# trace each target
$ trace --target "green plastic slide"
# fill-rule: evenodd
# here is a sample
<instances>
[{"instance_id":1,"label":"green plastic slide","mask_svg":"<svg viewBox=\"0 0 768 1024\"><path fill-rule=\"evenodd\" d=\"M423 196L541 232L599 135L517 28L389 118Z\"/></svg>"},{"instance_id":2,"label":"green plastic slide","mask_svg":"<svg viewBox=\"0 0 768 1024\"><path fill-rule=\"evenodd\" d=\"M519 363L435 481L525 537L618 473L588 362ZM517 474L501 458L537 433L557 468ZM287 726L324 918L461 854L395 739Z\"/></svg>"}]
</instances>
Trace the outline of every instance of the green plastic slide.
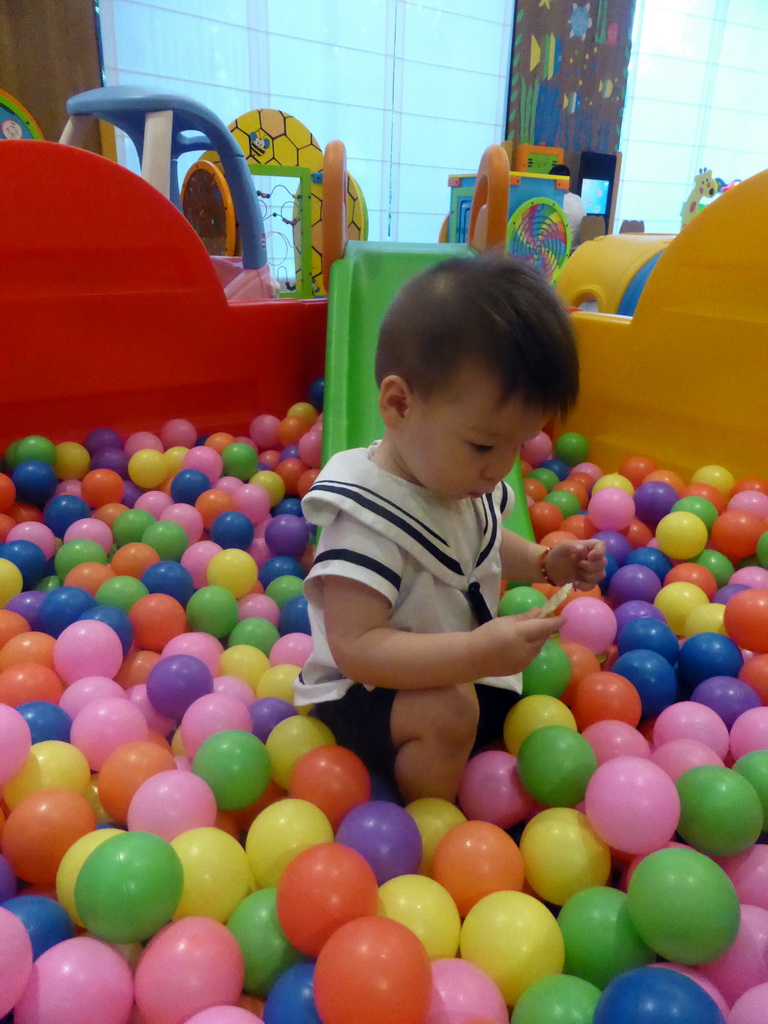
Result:
<instances>
[{"instance_id":1,"label":"green plastic slide","mask_svg":"<svg viewBox=\"0 0 768 1024\"><path fill-rule=\"evenodd\" d=\"M323 459L341 450L368 445L382 434L383 428L377 407L378 391L374 377L374 363L380 322L396 293L405 282L430 266L452 257L471 257L474 251L468 245L439 243L430 245L362 242L350 242L346 245L344 257L333 265L328 310L325 398L323 424ZM505 525L523 536L534 539L518 460L507 479L515 495L515 506Z\"/></svg>"}]
</instances>

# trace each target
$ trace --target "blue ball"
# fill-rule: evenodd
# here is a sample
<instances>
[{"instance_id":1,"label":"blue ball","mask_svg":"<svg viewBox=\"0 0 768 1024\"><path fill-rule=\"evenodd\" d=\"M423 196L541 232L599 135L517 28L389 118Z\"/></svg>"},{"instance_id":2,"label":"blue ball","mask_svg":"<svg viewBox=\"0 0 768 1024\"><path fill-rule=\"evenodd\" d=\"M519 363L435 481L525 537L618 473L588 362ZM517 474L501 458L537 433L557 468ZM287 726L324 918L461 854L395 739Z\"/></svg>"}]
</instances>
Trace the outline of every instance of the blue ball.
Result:
<instances>
[{"instance_id":1,"label":"blue ball","mask_svg":"<svg viewBox=\"0 0 768 1024\"><path fill-rule=\"evenodd\" d=\"M614 575L619 569L619 565L615 557L611 554L607 552L605 556L606 559L605 574L599 585L600 589L604 595L607 591L611 580Z\"/></svg>"},{"instance_id":2,"label":"blue ball","mask_svg":"<svg viewBox=\"0 0 768 1024\"><path fill-rule=\"evenodd\" d=\"M37 460L28 460L21 463L13 470L12 479L16 489L17 500L34 504L42 507L53 495L58 484L58 480L54 469L50 464Z\"/></svg>"},{"instance_id":3,"label":"blue ball","mask_svg":"<svg viewBox=\"0 0 768 1024\"><path fill-rule=\"evenodd\" d=\"M24 703L17 706L17 710L27 722L30 730L33 744L44 741L55 740L69 743L72 719L62 708L52 702L39 700Z\"/></svg>"},{"instance_id":4,"label":"blue ball","mask_svg":"<svg viewBox=\"0 0 768 1024\"><path fill-rule=\"evenodd\" d=\"M133 626L128 616L122 609L108 605L98 605L85 611L78 617L78 621L89 620L95 620L105 623L113 629L120 639L124 655L128 653L133 643Z\"/></svg>"},{"instance_id":5,"label":"blue ball","mask_svg":"<svg viewBox=\"0 0 768 1024\"><path fill-rule=\"evenodd\" d=\"M3 904L3 908L11 912L21 921L28 933L32 944L33 959L37 959L43 953L54 945L74 937L75 933L74 925L65 908L52 898L40 895L19 895L11 898Z\"/></svg>"},{"instance_id":6,"label":"blue ball","mask_svg":"<svg viewBox=\"0 0 768 1024\"><path fill-rule=\"evenodd\" d=\"M161 561L149 567L141 577L141 582L146 586L150 593L161 593L171 596L183 605L187 604L195 589L193 580L190 572L178 562L172 561Z\"/></svg>"},{"instance_id":7,"label":"blue ball","mask_svg":"<svg viewBox=\"0 0 768 1024\"><path fill-rule=\"evenodd\" d=\"M309 619L307 598L302 595L298 595L285 602L281 609L279 620L279 629L281 634L299 632L310 634L311 630Z\"/></svg>"},{"instance_id":8,"label":"blue ball","mask_svg":"<svg viewBox=\"0 0 768 1024\"><path fill-rule=\"evenodd\" d=\"M685 641L680 650L677 667L679 681L682 693L687 698L699 683L714 676L726 676L737 677L743 664L743 656L738 645L725 635L705 632L697 634Z\"/></svg>"},{"instance_id":9,"label":"blue ball","mask_svg":"<svg viewBox=\"0 0 768 1024\"><path fill-rule=\"evenodd\" d=\"M92 511L86 502L81 498L74 495L59 495L50 499L45 506L43 512L44 523L50 528L57 537L62 538L69 527L78 520L91 517Z\"/></svg>"},{"instance_id":10,"label":"blue ball","mask_svg":"<svg viewBox=\"0 0 768 1024\"><path fill-rule=\"evenodd\" d=\"M660 550L648 547L641 547L630 552L625 561L625 564L638 564L650 569L657 575L662 582L667 574L672 569L672 564L669 558Z\"/></svg>"},{"instance_id":11,"label":"blue ball","mask_svg":"<svg viewBox=\"0 0 768 1024\"><path fill-rule=\"evenodd\" d=\"M644 967L619 974L604 989L595 1009L593 1024L690 1024L726 1024L715 1002L698 984L688 977L670 969L653 967Z\"/></svg>"},{"instance_id":12,"label":"blue ball","mask_svg":"<svg viewBox=\"0 0 768 1024\"><path fill-rule=\"evenodd\" d=\"M283 499L272 508L271 513L273 517L283 514L289 514L295 516L302 516L301 499L294 497L289 497Z\"/></svg>"},{"instance_id":13,"label":"blue ball","mask_svg":"<svg viewBox=\"0 0 768 1024\"><path fill-rule=\"evenodd\" d=\"M621 655L612 666L612 671L627 678L635 687L641 697L642 718L654 717L675 701L677 693L677 677L674 668L666 658L652 650L636 649Z\"/></svg>"},{"instance_id":14,"label":"blue ball","mask_svg":"<svg viewBox=\"0 0 768 1024\"><path fill-rule=\"evenodd\" d=\"M620 656L632 650L642 649L653 651L666 659L669 663L674 665L678 659L680 647L676 636L666 623L658 621L652 618L637 618L627 623L619 632L617 642L618 649Z\"/></svg>"},{"instance_id":15,"label":"blue ball","mask_svg":"<svg viewBox=\"0 0 768 1024\"><path fill-rule=\"evenodd\" d=\"M81 587L62 586L49 592L40 606L39 623L40 630L57 638L65 628L78 620L84 612L96 606L96 598Z\"/></svg>"},{"instance_id":16,"label":"blue ball","mask_svg":"<svg viewBox=\"0 0 768 1024\"><path fill-rule=\"evenodd\" d=\"M263 1013L264 1024L322 1024L313 996L314 963L299 963L289 968L279 976L270 990L265 1003Z\"/></svg>"},{"instance_id":17,"label":"blue ball","mask_svg":"<svg viewBox=\"0 0 768 1024\"><path fill-rule=\"evenodd\" d=\"M555 458L551 458L539 464L538 468L542 468L550 470L558 477L559 481L565 480L571 472L571 468L563 460Z\"/></svg>"},{"instance_id":18,"label":"blue ball","mask_svg":"<svg viewBox=\"0 0 768 1024\"><path fill-rule=\"evenodd\" d=\"M594 535L594 539L603 541L607 553L612 555L616 560L620 568L624 565L628 556L632 549L631 542L621 533L614 531L599 531Z\"/></svg>"},{"instance_id":19,"label":"blue ball","mask_svg":"<svg viewBox=\"0 0 768 1024\"><path fill-rule=\"evenodd\" d=\"M22 575L23 587L25 591L34 588L46 572L48 561L40 547L35 543L25 540L16 540L4 543L0 549L0 556L16 565Z\"/></svg>"},{"instance_id":20,"label":"blue ball","mask_svg":"<svg viewBox=\"0 0 768 1024\"><path fill-rule=\"evenodd\" d=\"M323 411L325 382L324 378L318 378L310 385L308 393L308 400L313 407L320 412Z\"/></svg>"},{"instance_id":21,"label":"blue ball","mask_svg":"<svg viewBox=\"0 0 768 1024\"><path fill-rule=\"evenodd\" d=\"M175 503L183 503L194 505L200 495L211 488L212 483L206 474L196 469L183 469L175 474L171 483L170 492L172 498Z\"/></svg>"},{"instance_id":22,"label":"blue ball","mask_svg":"<svg viewBox=\"0 0 768 1024\"><path fill-rule=\"evenodd\" d=\"M249 518L240 512L231 511L222 513L213 520L210 529L210 540L224 548L235 548L247 550L253 542L254 536L254 527Z\"/></svg>"},{"instance_id":23,"label":"blue ball","mask_svg":"<svg viewBox=\"0 0 768 1024\"><path fill-rule=\"evenodd\" d=\"M267 560L259 570L259 580L262 584L265 590L272 581L283 575L291 575L296 576L302 579L306 576L306 572L300 564L295 558L288 556L276 556Z\"/></svg>"},{"instance_id":24,"label":"blue ball","mask_svg":"<svg viewBox=\"0 0 768 1024\"><path fill-rule=\"evenodd\" d=\"M288 445L280 451L280 462L290 459L296 459L300 458L298 445Z\"/></svg>"}]
</instances>

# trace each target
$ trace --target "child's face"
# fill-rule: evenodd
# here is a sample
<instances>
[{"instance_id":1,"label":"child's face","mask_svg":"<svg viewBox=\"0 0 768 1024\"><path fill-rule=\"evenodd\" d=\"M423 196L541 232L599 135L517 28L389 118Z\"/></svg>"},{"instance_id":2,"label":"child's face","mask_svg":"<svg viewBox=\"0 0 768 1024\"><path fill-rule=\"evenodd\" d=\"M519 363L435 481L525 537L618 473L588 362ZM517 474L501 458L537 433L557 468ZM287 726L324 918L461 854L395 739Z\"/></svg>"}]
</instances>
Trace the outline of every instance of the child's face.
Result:
<instances>
[{"instance_id":1,"label":"child's face","mask_svg":"<svg viewBox=\"0 0 768 1024\"><path fill-rule=\"evenodd\" d=\"M443 497L455 499L478 496L492 491L511 469L522 443L539 433L548 417L543 411L529 408L516 396L500 402L498 384L493 375L484 369L468 368L457 374L446 388L427 398L410 393L406 411L394 429L388 432L401 475Z\"/></svg>"}]
</instances>

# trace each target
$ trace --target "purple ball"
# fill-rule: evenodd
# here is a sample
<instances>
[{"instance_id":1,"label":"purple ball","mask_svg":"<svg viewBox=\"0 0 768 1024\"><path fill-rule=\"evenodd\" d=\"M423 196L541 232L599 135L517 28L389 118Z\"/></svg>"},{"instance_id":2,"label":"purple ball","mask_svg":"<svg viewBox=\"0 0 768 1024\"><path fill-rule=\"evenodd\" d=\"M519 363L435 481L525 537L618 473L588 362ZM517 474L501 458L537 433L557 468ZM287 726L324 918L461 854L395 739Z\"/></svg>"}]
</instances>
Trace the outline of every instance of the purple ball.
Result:
<instances>
[{"instance_id":1,"label":"purple ball","mask_svg":"<svg viewBox=\"0 0 768 1024\"><path fill-rule=\"evenodd\" d=\"M659 481L651 481L640 485L635 492L634 497L637 518L649 527L655 527L664 516L669 513L673 505L680 499L677 491L669 484Z\"/></svg>"},{"instance_id":2,"label":"purple ball","mask_svg":"<svg viewBox=\"0 0 768 1024\"><path fill-rule=\"evenodd\" d=\"M297 558L302 554L307 544L309 536L309 525L303 517L289 514L281 514L270 519L265 528L264 538L272 554L276 556L287 556Z\"/></svg>"},{"instance_id":3,"label":"purple ball","mask_svg":"<svg viewBox=\"0 0 768 1024\"><path fill-rule=\"evenodd\" d=\"M46 592L34 590L22 592L9 600L5 606L7 610L15 612L23 616L29 624L31 630L39 631L39 623L40 607L46 596Z\"/></svg>"},{"instance_id":4,"label":"purple ball","mask_svg":"<svg viewBox=\"0 0 768 1024\"><path fill-rule=\"evenodd\" d=\"M130 480L126 480L122 502L127 508L133 508L138 497L144 492L143 489Z\"/></svg>"},{"instance_id":5,"label":"purple ball","mask_svg":"<svg viewBox=\"0 0 768 1024\"><path fill-rule=\"evenodd\" d=\"M297 714L296 709L288 702L278 698L270 697L265 697L253 701L249 706L253 734L264 743L273 729L280 722Z\"/></svg>"},{"instance_id":6,"label":"purple ball","mask_svg":"<svg viewBox=\"0 0 768 1024\"><path fill-rule=\"evenodd\" d=\"M18 887L17 879L9 861L5 855L0 854L0 905L17 895Z\"/></svg>"},{"instance_id":7,"label":"purple ball","mask_svg":"<svg viewBox=\"0 0 768 1024\"><path fill-rule=\"evenodd\" d=\"M600 531L594 534L594 539L601 540L604 544L607 553L612 555L620 567L624 565L627 557L632 550L632 546L630 542L623 534L613 531Z\"/></svg>"},{"instance_id":8,"label":"purple ball","mask_svg":"<svg viewBox=\"0 0 768 1024\"><path fill-rule=\"evenodd\" d=\"M726 676L715 676L704 680L695 687L690 699L706 706L716 712L730 730L737 718L746 711L762 706L759 695L746 683L734 677Z\"/></svg>"},{"instance_id":9,"label":"purple ball","mask_svg":"<svg viewBox=\"0 0 768 1024\"><path fill-rule=\"evenodd\" d=\"M212 673L206 664L195 656L179 654L163 658L155 664L148 674L146 683L148 700L154 709L161 714L179 721L189 706L200 697L213 692L214 688Z\"/></svg>"},{"instance_id":10,"label":"purple ball","mask_svg":"<svg viewBox=\"0 0 768 1024\"><path fill-rule=\"evenodd\" d=\"M629 564L621 567L614 573L610 581L608 592L609 599L617 606L629 601L640 601L652 603L661 588L661 581L653 570L645 566L637 564Z\"/></svg>"},{"instance_id":11,"label":"purple ball","mask_svg":"<svg viewBox=\"0 0 768 1024\"><path fill-rule=\"evenodd\" d=\"M336 840L358 851L368 862L374 872L379 885L400 874L417 874L422 856L422 839L413 817L403 808L387 801L369 801L354 808L343 819L336 834Z\"/></svg>"},{"instance_id":12,"label":"purple ball","mask_svg":"<svg viewBox=\"0 0 768 1024\"><path fill-rule=\"evenodd\" d=\"M112 428L100 427L92 430L88 433L83 443L88 452L93 456L95 452L105 448L122 448L123 441L119 433Z\"/></svg>"},{"instance_id":13,"label":"purple ball","mask_svg":"<svg viewBox=\"0 0 768 1024\"><path fill-rule=\"evenodd\" d=\"M127 454L122 448L110 447L105 447L97 450L92 456L90 466L91 470L98 469L108 469L118 473L122 478L127 479L129 458Z\"/></svg>"},{"instance_id":14,"label":"purple ball","mask_svg":"<svg viewBox=\"0 0 768 1024\"><path fill-rule=\"evenodd\" d=\"M727 584L718 589L712 599L712 603L727 604L730 599L736 594L751 588L744 584Z\"/></svg>"},{"instance_id":15,"label":"purple ball","mask_svg":"<svg viewBox=\"0 0 768 1024\"><path fill-rule=\"evenodd\" d=\"M615 609L615 614L617 625L617 635L630 622L639 618L652 618L658 621L665 623L666 621L662 613L652 604L648 602L640 600L629 600Z\"/></svg>"}]
</instances>

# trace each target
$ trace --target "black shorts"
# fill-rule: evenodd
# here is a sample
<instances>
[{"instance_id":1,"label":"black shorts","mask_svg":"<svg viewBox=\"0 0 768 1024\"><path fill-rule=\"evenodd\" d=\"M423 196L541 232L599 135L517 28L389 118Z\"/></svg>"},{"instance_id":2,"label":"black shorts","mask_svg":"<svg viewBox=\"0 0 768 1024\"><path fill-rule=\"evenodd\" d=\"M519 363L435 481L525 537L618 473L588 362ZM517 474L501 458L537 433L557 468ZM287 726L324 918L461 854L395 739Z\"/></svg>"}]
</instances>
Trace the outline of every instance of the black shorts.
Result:
<instances>
[{"instance_id":1,"label":"black shorts","mask_svg":"<svg viewBox=\"0 0 768 1024\"><path fill-rule=\"evenodd\" d=\"M397 793L395 766L396 751L392 741L390 723L392 706L397 690L376 687L368 691L362 684L355 684L338 700L321 702L314 706L313 715L325 723L333 732L338 744L351 750L361 758L369 769ZM480 713L478 729L473 752L503 740L503 724L507 713L519 699L519 694L479 683L476 687Z\"/></svg>"}]
</instances>

